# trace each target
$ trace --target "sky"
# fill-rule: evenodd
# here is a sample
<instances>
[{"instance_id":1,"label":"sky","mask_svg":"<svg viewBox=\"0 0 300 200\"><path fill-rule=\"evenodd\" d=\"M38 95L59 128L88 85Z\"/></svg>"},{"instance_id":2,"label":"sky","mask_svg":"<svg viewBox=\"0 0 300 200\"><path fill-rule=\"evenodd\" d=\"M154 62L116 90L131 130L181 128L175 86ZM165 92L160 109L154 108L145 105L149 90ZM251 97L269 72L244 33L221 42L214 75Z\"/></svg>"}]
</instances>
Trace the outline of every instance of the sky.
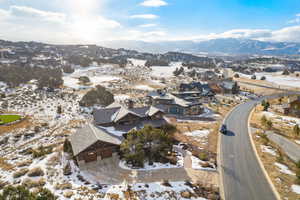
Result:
<instances>
[{"instance_id":1,"label":"sky","mask_svg":"<svg viewBox=\"0 0 300 200\"><path fill-rule=\"evenodd\" d=\"M300 42L300 0L294 0L172 0L46 0L0 0L0 39L16 41L37 41L58 44L67 44L74 43L78 44L89 43L99 44L103 41L120 40L139 40L152 42L188 40L199 41L220 38L236 38L255 39L264 41L295 42Z\"/></svg>"}]
</instances>

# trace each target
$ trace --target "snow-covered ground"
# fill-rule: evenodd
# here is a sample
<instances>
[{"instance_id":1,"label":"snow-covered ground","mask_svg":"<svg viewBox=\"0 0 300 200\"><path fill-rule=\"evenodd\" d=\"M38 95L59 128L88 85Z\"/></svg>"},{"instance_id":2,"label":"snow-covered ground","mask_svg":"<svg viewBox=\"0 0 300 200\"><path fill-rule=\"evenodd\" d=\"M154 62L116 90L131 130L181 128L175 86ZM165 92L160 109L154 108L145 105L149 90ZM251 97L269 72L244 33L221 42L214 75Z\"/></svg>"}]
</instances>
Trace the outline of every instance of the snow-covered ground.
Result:
<instances>
[{"instance_id":1,"label":"snow-covered ground","mask_svg":"<svg viewBox=\"0 0 300 200\"><path fill-rule=\"evenodd\" d=\"M300 87L300 78L298 77L294 77L287 75L288 76L282 75L281 76L282 72L278 72L276 73L255 73L257 81L258 80L259 80L264 76L266 77L266 81L279 85L293 87ZM252 76L253 75L248 75L240 73L238 74L242 77L249 78L249 80Z\"/></svg>"},{"instance_id":2,"label":"snow-covered ground","mask_svg":"<svg viewBox=\"0 0 300 200\"><path fill-rule=\"evenodd\" d=\"M155 89L147 85L137 85L133 88L140 90L151 91L155 90Z\"/></svg>"},{"instance_id":3,"label":"snow-covered ground","mask_svg":"<svg viewBox=\"0 0 300 200\"><path fill-rule=\"evenodd\" d=\"M188 132L184 133L185 135L195 137L201 137L199 138L207 137L209 135L210 131L211 130L194 130L196 131Z\"/></svg>"},{"instance_id":4,"label":"snow-covered ground","mask_svg":"<svg viewBox=\"0 0 300 200\"><path fill-rule=\"evenodd\" d=\"M276 121L280 122L284 122L292 126L297 124L300 125L300 118L293 117L280 115L276 114L272 112L267 111L263 111L262 114L263 116L264 114L267 118L271 118Z\"/></svg>"},{"instance_id":5,"label":"snow-covered ground","mask_svg":"<svg viewBox=\"0 0 300 200\"><path fill-rule=\"evenodd\" d=\"M276 162L273 164L278 167L280 172L286 174L295 176L294 175L296 174L290 170L286 165Z\"/></svg>"},{"instance_id":6,"label":"snow-covered ground","mask_svg":"<svg viewBox=\"0 0 300 200\"><path fill-rule=\"evenodd\" d=\"M291 188L294 193L299 194L300 194L300 185L292 185Z\"/></svg>"},{"instance_id":7,"label":"snow-covered ground","mask_svg":"<svg viewBox=\"0 0 300 200\"><path fill-rule=\"evenodd\" d=\"M204 167L203 165L208 162L203 161L196 157L191 155L192 163L192 168L198 170L205 170L212 171L216 171L216 166L215 168L214 164L210 164L212 163L209 164L213 167Z\"/></svg>"},{"instance_id":8,"label":"snow-covered ground","mask_svg":"<svg viewBox=\"0 0 300 200\"><path fill-rule=\"evenodd\" d=\"M135 66L145 66L146 60L137 59L129 58L131 59L126 59L131 62L133 62L131 63Z\"/></svg>"},{"instance_id":9,"label":"snow-covered ground","mask_svg":"<svg viewBox=\"0 0 300 200\"><path fill-rule=\"evenodd\" d=\"M274 149L270 146L261 145L261 148L262 152L272 154L270 155L276 156L277 154L275 149Z\"/></svg>"},{"instance_id":10,"label":"snow-covered ground","mask_svg":"<svg viewBox=\"0 0 300 200\"><path fill-rule=\"evenodd\" d=\"M130 96L129 95L121 94L119 95L114 95L114 100L120 102L127 100L125 99L130 99Z\"/></svg>"},{"instance_id":11,"label":"snow-covered ground","mask_svg":"<svg viewBox=\"0 0 300 200\"><path fill-rule=\"evenodd\" d=\"M68 87L75 89L83 89L93 87L100 84L106 83L112 81L117 81L121 79L120 77L109 75L101 75L97 73L100 69L100 67L90 67L87 69L76 69L72 74L63 76L64 84L67 88ZM78 79L82 76L86 76L89 77L91 84L87 85L89 86L81 85Z\"/></svg>"},{"instance_id":12,"label":"snow-covered ground","mask_svg":"<svg viewBox=\"0 0 300 200\"><path fill-rule=\"evenodd\" d=\"M180 69L178 68L182 67L182 63L180 62L174 62L169 65L171 66L152 66L151 69L152 69L151 76L156 77L161 77L166 78L171 77L173 76L173 72L177 69L176 68Z\"/></svg>"},{"instance_id":13,"label":"snow-covered ground","mask_svg":"<svg viewBox=\"0 0 300 200\"><path fill-rule=\"evenodd\" d=\"M208 136L210 134L210 130L196 130L189 132L185 132L184 134L188 136L193 138L195 140L203 144L207 144Z\"/></svg>"}]
</instances>

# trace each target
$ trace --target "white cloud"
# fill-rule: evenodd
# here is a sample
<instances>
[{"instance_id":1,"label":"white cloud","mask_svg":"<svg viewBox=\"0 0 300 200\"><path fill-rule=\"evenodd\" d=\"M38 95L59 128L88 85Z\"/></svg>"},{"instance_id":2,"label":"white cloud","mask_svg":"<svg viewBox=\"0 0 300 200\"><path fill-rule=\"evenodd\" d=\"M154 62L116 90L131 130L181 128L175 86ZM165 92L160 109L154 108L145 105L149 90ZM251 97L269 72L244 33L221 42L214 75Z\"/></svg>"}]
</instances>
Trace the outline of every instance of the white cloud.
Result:
<instances>
[{"instance_id":1,"label":"white cloud","mask_svg":"<svg viewBox=\"0 0 300 200\"><path fill-rule=\"evenodd\" d=\"M298 14L296 14L294 19L288 21L289 24L296 24L300 23L300 13Z\"/></svg>"},{"instance_id":2,"label":"white cloud","mask_svg":"<svg viewBox=\"0 0 300 200\"><path fill-rule=\"evenodd\" d=\"M300 25L298 26L294 26L288 27L275 31L272 32L271 40L275 41L286 42L300 42Z\"/></svg>"},{"instance_id":3,"label":"white cloud","mask_svg":"<svg viewBox=\"0 0 300 200\"><path fill-rule=\"evenodd\" d=\"M159 17L159 16L152 14L140 14L138 15L134 15L130 16L130 18L137 19L155 19Z\"/></svg>"},{"instance_id":4,"label":"white cloud","mask_svg":"<svg viewBox=\"0 0 300 200\"><path fill-rule=\"evenodd\" d=\"M140 5L148 7L159 7L168 5L169 4L165 1L161 0L147 0L143 2L140 4Z\"/></svg>"},{"instance_id":5,"label":"white cloud","mask_svg":"<svg viewBox=\"0 0 300 200\"><path fill-rule=\"evenodd\" d=\"M143 25L139 25L139 27L144 28L156 27L158 25L156 24L141 24Z\"/></svg>"},{"instance_id":6,"label":"white cloud","mask_svg":"<svg viewBox=\"0 0 300 200\"><path fill-rule=\"evenodd\" d=\"M13 6L9 6L11 7L7 11L0 8L0 30L4 30L1 36L9 40L32 40L56 43L81 43L90 42L94 43L101 38L109 38L112 34L112 29L119 29L122 27L120 23L114 20L106 18L102 16L94 14L86 15L79 14L77 13L68 15L64 13L44 11L29 7Z\"/></svg>"},{"instance_id":7,"label":"white cloud","mask_svg":"<svg viewBox=\"0 0 300 200\"><path fill-rule=\"evenodd\" d=\"M23 6L11 6L9 11L10 13L10 15L18 17L27 18L40 19L53 22L60 22L64 21L66 16L62 13L45 11L40 10L29 7Z\"/></svg>"}]
</instances>

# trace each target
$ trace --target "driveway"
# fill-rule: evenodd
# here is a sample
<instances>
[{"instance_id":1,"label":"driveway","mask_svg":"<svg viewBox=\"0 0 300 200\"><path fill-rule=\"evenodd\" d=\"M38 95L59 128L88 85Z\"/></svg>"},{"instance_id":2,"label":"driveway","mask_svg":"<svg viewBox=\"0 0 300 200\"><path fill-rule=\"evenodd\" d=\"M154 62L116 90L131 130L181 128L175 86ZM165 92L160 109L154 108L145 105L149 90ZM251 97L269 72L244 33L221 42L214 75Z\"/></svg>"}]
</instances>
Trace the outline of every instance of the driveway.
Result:
<instances>
[{"instance_id":1,"label":"driveway","mask_svg":"<svg viewBox=\"0 0 300 200\"><path fill-rule=\"evenodd\" d=\"M86 163L84 167L81 167L81 171L89 176L89 178L101 184L121 184L125 180L129 183L139 183L159 182L164 179L170 181L182 181L189 180L195 182L200 182L205 184L218 186L218 174L217 172L201 170L195 170L191 168L191 158L187 155L184 159L184 167L172 168L164 168L152 170L129 170L119 167L119 159L115 158L115 159L111 158L99 161L92 162Z\"/></svg>"}]
</instances>

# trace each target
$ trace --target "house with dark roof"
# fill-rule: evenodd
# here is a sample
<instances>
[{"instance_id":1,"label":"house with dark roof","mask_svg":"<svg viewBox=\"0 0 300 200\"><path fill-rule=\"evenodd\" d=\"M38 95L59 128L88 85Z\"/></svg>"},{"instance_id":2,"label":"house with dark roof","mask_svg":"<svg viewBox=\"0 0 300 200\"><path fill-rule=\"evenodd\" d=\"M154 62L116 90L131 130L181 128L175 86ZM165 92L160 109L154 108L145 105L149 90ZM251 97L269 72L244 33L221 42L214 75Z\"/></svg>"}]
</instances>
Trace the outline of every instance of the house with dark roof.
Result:
<instances>
[{"instance_id":1,"label":"house with dark roof","mask_svg":"<svg viewBox=\"0 0 300 200\"><path fill-rule=\"evenodd\" d=\"M154 91L150 92L147 96L150 104L161 109L162 110L167 114L178 115L198 115L202 113L204 109L203 108L202 103L198 102L200 101L195 101L191 99L190 101L180 98L175 95L170 93L166 93L162 91L158 90L159 91Z\"/></svg>"},{"instance_id":2,"label":"house with dark roof","mask_svg":"<svg viewBox=\"0 0 300 200\"><path fill-rule=\"evenodd\" d=\"M97 109L93 110L94 122L80 129L74 134L70 136L70 140L74 154L80 166L87 162L100 161L104 159L116 157L118 155L119 147L129 131L142 129L145 125L150 125L156 128L163 126L167 123L164 117L164 111L154 106L138 107L134 108L132 104L126 106L117 103L113 103L105 108Z\"/></svg>"}]
</instances>

